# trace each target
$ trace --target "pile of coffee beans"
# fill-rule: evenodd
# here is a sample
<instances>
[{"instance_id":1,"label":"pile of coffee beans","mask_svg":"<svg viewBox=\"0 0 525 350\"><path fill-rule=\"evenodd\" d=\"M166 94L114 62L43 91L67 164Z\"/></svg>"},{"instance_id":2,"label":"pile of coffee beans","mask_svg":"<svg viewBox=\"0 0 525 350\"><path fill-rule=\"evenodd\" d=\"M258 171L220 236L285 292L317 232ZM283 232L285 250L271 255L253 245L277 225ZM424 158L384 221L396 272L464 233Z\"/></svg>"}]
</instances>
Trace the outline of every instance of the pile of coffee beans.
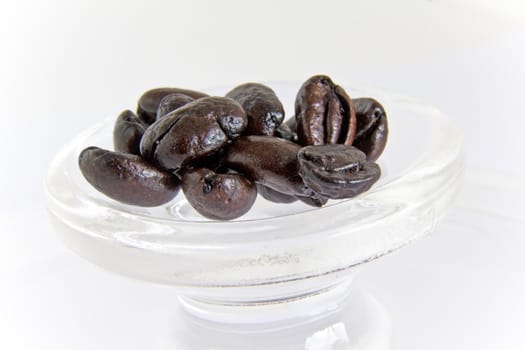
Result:
<instances>
[{"instance_id":1,"label":"pile of coffee beans","mask_svg":"<svg viewBox=\"0 0 525 350\"><path fill-rule=\"evenodd\" d=\"M381 104L372 98L352 98L327 76L319 75L309 78L300 88L295 99L295 116L283 123L285 116L284 108L272 89L259 83L248 83L235 87L223 97L209 96L205 93L177 88L159 88L147 91L139 98L137 113L125 109L115 121L113 137L115 152L90 146L79 154L79 166L87 181L105 195L123 203L140 206L159 206L172 200L181 188L188 201L199 213L208 218L222 220L234 219L246 213L254 203L258 192L267 200L278 203L290 203L298 200L310 205L320 207L330 199L350 198L368 190L380 177L380 168L375 162L385 148L388 133L387 116Z\"/></svg>"}]
</instances>

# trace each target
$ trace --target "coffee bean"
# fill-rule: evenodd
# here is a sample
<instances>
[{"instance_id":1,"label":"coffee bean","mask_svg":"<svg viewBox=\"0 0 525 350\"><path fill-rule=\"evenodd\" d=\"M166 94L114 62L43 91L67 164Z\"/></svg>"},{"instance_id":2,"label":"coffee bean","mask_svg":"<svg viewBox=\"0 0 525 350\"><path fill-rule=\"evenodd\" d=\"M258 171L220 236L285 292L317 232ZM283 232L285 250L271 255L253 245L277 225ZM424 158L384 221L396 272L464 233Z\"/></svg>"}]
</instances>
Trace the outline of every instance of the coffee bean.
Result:
<instances>
[{"instance_id":1,"label":"coffee bean","mask_svg":"<svg viewBox=\"0 0 525 350\"><path fill-rule=\"evenodd\" d=\"M158 141L153 158L154 162L164 169L176 171L194 161L200 158L208 157L227 145L228 140L227 136L214 117L210 116L198 117L189 116L185 118L180 118L166 134Z\"/></svg>"},{"instance_id":2,"label":"coffee bean","mask_svg":"<svg viewBox=\"0 0 525 350\"><path fill-rule=\"evenodd\" d=\"M294 202L298 200L298 198L292 195L282 193L275 190L269 187L265 186L261 184L257 184L257 192L264 198L269 201L276 203L290 203Z\"/></svg>"},{"instance_id":3,"label":"coffee bean","mask_svg":"<svg viewBox=\"0 0 525 350\"><path fill-rule=\"evenodd\" d=\"M163 117L149 127L144 134L140 146L141 154L163 169L177 172L183 167L200 158L208 157L223 148L229 141L239 137L246 127L247 119L244 111L240 105L232 99L220 97L205 97L189 103Z\"/></svg>"},{"instance_id":4,"label":"coffee bean","mask_svg":"<svg viewBox=\"0 0 525 350\"><path fill-rule=\"evenodd\" d=\"M157 111L156 120L171 112L195 100L195 99L187 95L180 93L175 93L166 96L160 101L159 106Z\"/></svg>"},{"instance_id":5,"label":"coffee bean","mask_svg":"<svg viewBox=\"0 0 525 350\"><path fill-rule=\"evenodd\" d=\"M381 171L375 161L384 150L388 134L387 116L381 104L372 98L351 99L345 91L327 76L317 75L307 80L298 91L295 102L295 116L283 123L284 111L283 106L271 88L257 83L242 84L228 92L225 97L212 97L200 92L176 88L160 88L146 91L139 100L136 115L128 110L121 112L115 123L113 133L115 152L93 147L86 148L79 156L80 169L86 179L99 191L114 199L127 204L142 206L157 206L168 202L176 196L181 184L188 201L203 216L213 219L230 220L245 214L253 204L258 192L267 200L278 203L290 203L298 200L315 207L323 206L328 200L353 197L369 189L379 178Z\"/></svg>"},{"instance_id":6,"label":"coffee bean","mask_svg":"<svg viewBox=\"0 0 525 350\"><path fill-rule=\"evenodd\" d=\"M342 87L335 85L329 77L321 75L317 75L310 78L302 85L296 97L295 104L295 109L297 124L298 143L302 145L343 144L351 144L355 135L356 121L355 113L352 101Z\"/></svg>"},{"instance_id":7,"label":"coffee bean","mask_svg":"<svg viewBox=\"0 0 525 350\"><path fill-rule=\"evenodd\" d=\"M292 117L278 127L275 132L275 136L281 138L297 143L298 141L297 130L297 126L296 122L295 117Z\"/></svg>"},{"instance_id":8,"label":"coffee bean","mask_svg":"<svg viewBox=\"0 0 525 350\"><path fill-rule=\"evenodd\" d=\"M274 190L288 195L317 198L319 195L307 187L303 182L298 172L299 166L297 158L297 154L302 147L290 141L269 136L254 136L243 136L226 148L224 152L223 164L228 167L246 175L250 179Z\"/></svg>"},{"instance_id":9,"label":"coffee bean","mask_svg":"<svg viewBox=\"0 0 525 350\"><path fill-rule=\"evenodd\" d=\"M175 93L181 93L195 99L208 96L207 94L200 92L191 90L172 87L165 87L163 88L157 88L146 91L140 98L138 102L137 110L137 114L141 120L147 124L151 124L155 121L157 117L157 113L161 100L168 95Z\"/></svg>"},{"instance_id":10,"label":"coffee bean","mask_svg":"<svg viewBox=\"0 0 525 350\"><path fill-rule=\"evenodd\" d=\"M174 124L180 120L180 115L173 113L169 113L168 115L164 116L151 125L146 129L142 138L139 146L141 155L145 158L149 160L154 161L155 150L157 146L160 142L163 137L170 131Z\"/></svg>"},{"instance_id":11,"label":"coffee bean","mask_svg":"<svg viewBox=\"0 0 525 350\"><path fill-rule=\"evenodd\" d=\"M252 206L257 196L257 192L255 184L242 175L233 173L219 174L209 169L202 168L187 171L183 174L182 181L182 187L187 200L192 206L196 210L202 215L210 219L231 220L239 217L246 213Z\"/></svg>"},{"instance_id":12,"label":"coffee bean","mask_svg":"<svg viewBox=\"0 0 525 350\"><path fill-rule=\"evenodd\" d=\"M321 207L327 203L328 199L328 198L318 194L317 196L313 197L307 197L297 196L297 199L306 204L312 206L317 207Z\"/></svg>"},{"instance_id":13,"label":"coffee bean","mask_svg":"<svg viewBox=\"0 0 525 350\"><path fill-rule=\"evenodd\" d=\"M387 116L384 108L379 102L372 98L359 98L353 100L356 112L357 123L355 141L354 139L353 145L365 153L368 159L372 161L377 160L385 148L388 136L388 127Z\"/></svg>"},{"instance_id":14,"label":"coffee bean","mask_svg":"<svg viewBox=\"0 0 525 350\"><path fill-rule=\"evenodd\" d=\"M277 128L283 121L285 112L281 103L272 89L262 84L256 83L248 83L238 86L225 95L239 102L244 109L248 118L248 126L244 133L247 135L268 135L273 136Z\"/></svg>"},{"instance_id":15,"label":"coffee bean","mask_svg":"<svg viewBox=\"0 0 525 350\"><path fill-rule=\"evenodd\" d=\"M130 110L124 110L118 117L115 123L113 131L113 142L115 151L133 154L140 155L140 141L145 131L146 127L138 117Z\"/></svg>"},{"instance_id":16,"label":"coffee bean","mask_svg":"<svg viewBox=\"0 0 525 350\"><path fill-rule=\"evenodd\" d=\"M316 146L308 146L301 149L298 154L299 166L299 173L306 185L316 192L328 198L337 199L353 197L369 189L380 177L380 169L378 165L371 161L367 161L365 154L353 146L345 145L320 145Z\"/></svg>"},{"instance_id":17,"label":"coffee bean","mask_svg":"<svg viewBox=\"0 0 525 350\"><path fill-rule=\"evenodd\" d=\"M88 147L79 154L79 167L86 180L99 191L111 198L123 203L147 207L158 206L167 203L176 196L180 188L180 182L175 176L160 170L139 156L106 150L95 147Z\"/></svg>"},{"instance_id":18,"label":"coffee bean","mask_svg":"<svg viewBox=\"0 0 525 350\"><path fill-rule=\"evenodd\" d=\"M282 125L284 125L288 127L292 132L297 133L297 121L295 117L293 116L285 121Z\"/></svg>"}]
</instances>

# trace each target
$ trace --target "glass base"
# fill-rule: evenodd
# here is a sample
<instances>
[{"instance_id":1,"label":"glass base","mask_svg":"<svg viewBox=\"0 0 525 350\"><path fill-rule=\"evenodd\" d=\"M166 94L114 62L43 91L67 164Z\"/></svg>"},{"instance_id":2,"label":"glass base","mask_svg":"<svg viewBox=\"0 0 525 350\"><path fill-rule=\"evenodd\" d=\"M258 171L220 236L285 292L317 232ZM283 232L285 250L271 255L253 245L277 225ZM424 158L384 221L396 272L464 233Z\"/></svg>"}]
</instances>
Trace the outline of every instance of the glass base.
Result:
<instances>
[{"instance_id":1,"label":"glass base","mask_svg":"<svg viewBox=\"0 0 525 350\"><path fill-rule=\"evenodd\" d=\"M374 350L390 349L391 340L391 325L385 309L371 296L352 286L344 284L318 294L279 304L273 303L255 306L213 306L187 298L181 298L182 311L178 314L180 318L175 334L173 347L182 350L188 349L197 350L211 349L218 350L238 350L242 349L265 350L355 350L359 349ZM282 318L288 311L295 316L291 318ZM322 306L323 301L328 301L323 310L315 306ZM274 320L276 315L281 315L281 320ZM240 313L240 308L248 308ZM233 307L235 314L231 313Z\"/></svg>"},{"instance_id":2,"label":"glass base","mask_svg":"<svg viewBox=\"0 0 525 350\"><path fill-rule=\"evenodd\" d=\"M273 326L280 327L284 323L295 323L303 319L308 319L337 310L349 295L352 276L343 282L323 289L313 291L299 295L290 296L278 299L253 302L235 302L225 303L221 301L213 301L184 296L180 296L179 300L186 312L198 318L214 322L230 324L266 324L266 327Z\"/></svg>"}]
</instances>

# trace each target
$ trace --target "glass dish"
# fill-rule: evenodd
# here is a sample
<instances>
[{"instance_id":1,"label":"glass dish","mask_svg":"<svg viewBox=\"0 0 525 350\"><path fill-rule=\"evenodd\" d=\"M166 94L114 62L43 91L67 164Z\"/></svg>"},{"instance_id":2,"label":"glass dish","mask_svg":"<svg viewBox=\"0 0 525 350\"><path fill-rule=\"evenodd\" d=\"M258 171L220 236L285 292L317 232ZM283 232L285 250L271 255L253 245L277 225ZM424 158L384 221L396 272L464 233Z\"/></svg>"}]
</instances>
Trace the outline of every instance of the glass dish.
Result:
<instances>
[{"instance_id":1,"label":"glass dish","mask_svg":"<svg viewBox=\"0 0 525 350\"><path fill-rule=\"evenodd\" d=\"M170 204L154 208L143 208L126 205L105 197L86 182L78 168L77 157L83 148L93 145L112 149L112 130L115 117L106 118L76 137L58 153L50 166L45 184L47 203L59 236L76 253L103 268L133 278L173 286L186 310L200 317L221 322L259 323L314 315L336 307L339 300L344 299L355 271L365 263L389 253L430 232L451 202L459 184L463 167L461 138L458 132L437 109L398 95L378 90L346 88L352 97L373 96L383 104L388 114L390 132L387 147L379 161L383 173L381 179L367 192L353 199L332 201L322 208L313 208L301 203L279 204L269 202L260 197L248 214L234 221L221 222L204 219L190 207L181 192ZM300 83L269 84L276 92L285 106L291 108ZM210 93L222 96L227 90L216 89ZM287 109L287 116L293 115L293 111Z\"/></svg>"}]
</instances>

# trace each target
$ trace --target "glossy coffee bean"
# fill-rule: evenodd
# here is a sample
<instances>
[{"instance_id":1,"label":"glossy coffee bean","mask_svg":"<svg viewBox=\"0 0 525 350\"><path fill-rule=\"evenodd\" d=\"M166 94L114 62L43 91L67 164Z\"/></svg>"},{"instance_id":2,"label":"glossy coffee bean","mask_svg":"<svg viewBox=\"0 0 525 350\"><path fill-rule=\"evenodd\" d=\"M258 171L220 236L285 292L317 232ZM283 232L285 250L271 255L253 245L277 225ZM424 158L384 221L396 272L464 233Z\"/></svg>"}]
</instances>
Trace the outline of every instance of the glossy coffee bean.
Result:
<instances>
[{"instance_id":1,"label":"glossy coffee bean","mask_svg":"<svg viewBox=\"0 0 525 350\"><path fill-rule=\"evenodd\" d=\"M241 173L257 183L261 184L279 192L290 195L317 198L318 194L314 192L305 185L299 175L299 166L297 158L297 154L302 147L292 142L274 137L268 136L243 136L226 148L224 152L223 163L224 165Z\"/></svg>"},{"instance_id":2,"label":"glossy coffee bean","mask_svg":"<svg viewBox=\"0 0 525 350\"><path fill-rule=\"evenodd\" d=\"M183 167L200 158L208 157L217 152L222 148L227 145L229 139L214 117L191 117L181 118L160 141L157 146L155 151L154 158L155 163L160 165L161 168L177 171Z\"/></svg>"},{"instance_id":3,"label":"glossy coffee bean","mask_svg":"<svg viewBox=\"0 0 525 350\"><path fill-rule=\"evenodd\" d=\"M138 117L130 110L124 110L118 117L115 123L113 131L113 142L115 151L133 154L140 155L140 141L145 131L146 127Z\"/></svg>"},{"instance_id":4,"label":"glossy coffee bean","mask_svg":"<svg viewBox=\"0 0 525 350\"><path fill-rule=\"evenodd\" d=\"M276 203L290 203L294 202L298 200L298 198L292 195L282 193L272 189L272 188L265 186L261 184L257 184L257 192L264 198L269 201Z\"/></svg>"},{"instance_id":5,"label":"glossy coffee bean","mask_svg":"<svg viewBox=\"0 0 525 350\"><path fill-rule=\"evenodd\" d=\"M355 140L354 139L353 145L364 152L369 160L373 161L377 160L385 148L388 137L388 126L387 115L382 105L374 99L370 98L359 98L353 100L356 111L357 124Z\"/></svg>"},{"instance_id":6,"label":"glossy coffee bean","mask_svg":"<svg viewBox=\"0 0 525 350\"><path fill-rule=\"evenodd\" d=\"M141 155L145 158L152 161L154 160L155 151L157 146L165 135L171 130L175 123L179 121L181 116L177 114L173 113L169 113L158 120L147 128L144 133L139 146Z\"/></svg>"},{"instance_id":7,"label":"glossy coffee bean","mask_svg":"<svg viewBox=\"0 0 525 350\"><path fill-rule=\"evenodd\" d=\"M297 121L295 117L293 115L292 117L286 120L282 125L284 125L288 127L291 131L297 133Z\"/></svg>"},{"instance_id":8,"label":"glossy coffee bean","mask_svg":"<svg viewBox=\"0 0 525 350\"><path fill-rule=\"evenodd\" d=\"M109 151L95 147L89 147L82 151L79 157L79 167L86 180L99 191L111 198L126 204L148 207L157 206L167 203L175 197L180 190L180 182L176 177L155 167L139 156L135 155Z\"/></svg>"},{"instance_id":9,"label":"glossy coffee bean","mask_svg":"<svg viewBox=\"0 0 525 350\"><path fill-rule=\"evenodd\" d=\"M196 210L202 215L210 219L227 220L231 220L239 217L246 213L252 206L257 196L257 192L255 184L242 175L233 173L219 174L209 169L201 168L187 171L183 174L182 181L182 187L187 200L192 206Z\"/></svg>"},{"instance_id":10,"label":"glossy coffee bean","mask_svg":"<svg viewBox=\"0 0 525 350\"><path fill-rule=\"evenodd\" d=\"M275 136L281 138L297 143L298 141L297 130L297 126L296 121L294 116L283 123L276 129Z\"/></svg>"},{"instance_id":11,"label":"glossy coffee bean","mask_svg":"<svg viewBox=\"0 0 525 350\"><path fill-rule=\"evenodd\" d=\"M351 99L343 88L333 83L329 77L322 75L318 75L310 78L302 85L296 97L295 104L295 114L297 122L298 143L305 146L310 145L335 144L352 144L354 138L356 125L356 119L354 107Z\"/></svg>"},{"instance_id":12,"label":"glossy coffee bean","mask_svg":"<svg viewBox=\"0 0 525 350\"><path fill-rule=\"evenodd\" d=\"M256 83L248 83L238 86L225 95L239 102L244 109L248 118L248 126L244 133L247 135L266 135L273 136L275 131L282 122L285 114L283 106L272 89L262 84Z\"/></svg>"},{"instance_id":13,"label":"glossy coffee bean","mask_svg":"<svg viewBox=\"0 0 525 350\"><path fill-rule=\"evenodd\" d=\"M316 197L307 197L297 196L297 199L306 204L312 206L317 207L321 207L327 203L328 199L328 198L318 194Z\"/></svg>"},{"instance_id":14,"label":"glossy coffee bean","mask_svg":"<svg viewBox=\"0 0 525 350\"><path fill-rule=\"evenodd\" d=\"M178 171L183 167L198 159L208 157L222 149L229 141L239 137L246 127L247 119L244 111L240 105L232 99L220 97L205 97L191 102L161 118L149 127L144 134L140 146L141 154L164 170Z\"/></svg>"},{"instance_id":15,"label":"glossy coffee bean","mask_svg":"<svg viewBox=\"0 0 525 350\"><path fill-rule=\"evenodd\" d=\"M175 93L181 93L195 99L208 96L207 94L200 92L191 90L172 87L164 87L162 88L157 88L146 91L140 98L138 102L137 110L137 114L141 120L147 124L151 124L155 121L157 117L157 113L161 100L168 95Z\"/></svg>"},{"instance_id":16,"label":"glossy coffee bean","mask_svg":"<svg viewBox=\"0 0 525 350\"><path fill-rule=\"evenodd\" d=\"M380 169L378 165L373 162L366 159L366 155L355 147L347 145L320 145L316 146L308 146L301 149L298 154L298 158L300 166L299 173L305 184L318 193L328 198L336 199L349 198L353 197L369 189L380 177Z\"/></svg>"},{"instance_id":17,"label":"glossy coffee bean","mask_svg":"<svg viewBox=\"0 0 525 350\"><path fill-rule=\"evenodd\" d=\"M187 95L180 93L175 93L166 96L160 101L159 106L157 111L156 120L179 108L195 100L195 99Z\"/></svg>"}]
</instances>

